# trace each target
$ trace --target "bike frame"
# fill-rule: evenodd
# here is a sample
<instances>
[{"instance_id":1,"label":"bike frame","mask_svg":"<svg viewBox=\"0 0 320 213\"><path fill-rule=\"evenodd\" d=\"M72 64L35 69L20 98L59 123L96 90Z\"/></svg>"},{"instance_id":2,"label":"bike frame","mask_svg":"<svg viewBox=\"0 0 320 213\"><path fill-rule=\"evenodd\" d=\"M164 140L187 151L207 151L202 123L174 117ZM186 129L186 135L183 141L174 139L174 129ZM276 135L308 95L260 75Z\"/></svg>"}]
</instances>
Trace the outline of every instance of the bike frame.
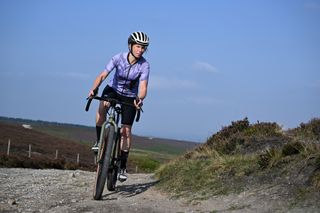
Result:
<instances>
[{"instance_id":1,"label":"bike frame","mask_svg":"<svg viewBox=\"0 0 320 213\"><path fill-rule=\"evenodd\" d=\"M104 97L99 97L95 96L88 99L86 110L88 112L92 99L96 99L102 101L106 101L110 103L110 104L106 117L109 113L109 116L103 124L99 142L99 149L97 155L97 166L96 179L93 198L97 200L101 199L106 179L107 181L107 187L109 191L114 191L115 189L117 178L117 173L120 166L120 136L120 131L121 127L118 126L120 118L121 111L121 107L119 105L124 104L128 105L133 106L132 104L123 103L115 99ZM138 112L136 119L136 123L139 121L141 108ZM107 128L109 131L107 136L106 132Z\"/></svg>"},{"instance_id":2,"label":"bike frame","mask_svg":"<svg viewBox=\"0 0 320 213\"><path fill-rule=\"evenodd\" d=\"M105 130L107 126L108 125L112 125L114 126L116 135L118 134L118 131L122 128L118 126L119 120L119 114L116 109L117 106L110 106L108 111L110 111L108 119L103 123L101 128L102 130L100 136L100 138L99 143L103 142L105 135ZM106 113L106 117L107 115L109 113Z\"/></svg>"},{"instance_id":3,"label":"bike frame","mask_svg":"<svg viewBox=\"0 0 320 213\"><path fill-rule=\"evenodd\" d=\"M115 105L110 105L109 109L107 110L110 112L108 113L106 113L106 118L108 114L109 114L109 116L103 124L102 123L101 130L99 144L99 150L97 154L97 158L98 156L99 158L101 149L100 147L102 144L106 142L106 132L107 128L111 125L115 128L114 135L115 144L119 144L119 148L120 146L120 136L119 134L121 127L118 126L120 115L120 109L116 107L119 107ZM98 157L97 160L98 162Z\"/></svg>"}]
</instances>

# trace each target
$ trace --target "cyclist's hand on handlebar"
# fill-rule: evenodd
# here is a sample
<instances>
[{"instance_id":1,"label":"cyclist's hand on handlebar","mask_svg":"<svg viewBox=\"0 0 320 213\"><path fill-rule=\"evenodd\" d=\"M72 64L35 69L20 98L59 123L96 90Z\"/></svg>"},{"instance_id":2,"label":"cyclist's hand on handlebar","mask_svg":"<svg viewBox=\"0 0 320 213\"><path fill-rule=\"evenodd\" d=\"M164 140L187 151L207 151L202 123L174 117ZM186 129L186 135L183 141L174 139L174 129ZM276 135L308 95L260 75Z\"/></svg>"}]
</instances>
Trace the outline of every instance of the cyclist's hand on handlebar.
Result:
<instances>
[{"instance_id":1,"label":"cyclist's hand on handlebar","mask_svg":"<svg viewBox=\"0 0 320 213\"><path fill-rule=\"evenodd\" d=\"M88 98L92 98L94 95L93 89L92 91L91 89L88 95Z\"/></svg>"},{"instance_id":2,"label":"cyclist's hand on handlebar","mask_svg":"<svg viewBox=\"0 0 320 213\"><path fill-rule=\"evenodd\" d=\"M143 105L143 103L142 99L141 99L137 97L134 101L134 104L135 106L138 110L141 109L142 105Z\"/></svg>"},{"instance_id":3,"label":"cyclist's hand on handlebar","mask_svg":"<svg viewBox=\"0 0 320 213\"><path fill-rule=\"evenodd\" d=\"M91 89L88 95L88 98L91 98L97 94L98 90L98 88L94 88L96 89Z\"/></svg>"}]
</instances>

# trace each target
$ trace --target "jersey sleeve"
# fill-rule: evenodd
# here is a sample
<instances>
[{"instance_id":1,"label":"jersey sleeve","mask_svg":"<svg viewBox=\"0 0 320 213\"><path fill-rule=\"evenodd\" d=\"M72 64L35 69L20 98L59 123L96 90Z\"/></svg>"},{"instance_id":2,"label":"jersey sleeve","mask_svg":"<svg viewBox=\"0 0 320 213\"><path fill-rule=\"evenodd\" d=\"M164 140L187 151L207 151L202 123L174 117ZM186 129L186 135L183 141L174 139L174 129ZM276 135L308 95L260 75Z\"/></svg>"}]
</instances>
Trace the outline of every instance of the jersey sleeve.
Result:
<instances>
[{"instance_id":1,"label":"jersey sleeve","mask_svg":"<svg viewBox=\"0 0 320 213\"><path fill-rule=\"evenodd\" d=\"M105 69L105 71L111 72L116 66L119 56L117 55L116 55L112 57L110 61L106 64Z\"/></svg>"},{"instance_id":2,"label":"jersey sleeve","mask_svg":"<svg viewBox=\"0 0 320 213\"><path fill-rule=\"evenodd\" d=\"M142 66L141 68L142 70L140 77L140 81L147 80L148 82L150 70L150 66L148 62L145 62Z\"/></svg>"}]
</instances>

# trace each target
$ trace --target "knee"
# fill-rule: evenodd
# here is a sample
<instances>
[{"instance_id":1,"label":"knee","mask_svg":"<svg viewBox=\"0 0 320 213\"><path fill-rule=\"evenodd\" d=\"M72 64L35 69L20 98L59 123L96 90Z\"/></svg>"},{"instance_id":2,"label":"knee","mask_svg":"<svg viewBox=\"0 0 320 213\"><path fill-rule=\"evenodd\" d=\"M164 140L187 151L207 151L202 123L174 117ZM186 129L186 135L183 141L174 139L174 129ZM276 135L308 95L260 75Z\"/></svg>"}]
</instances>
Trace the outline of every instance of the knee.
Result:
<instances>
[{"instance_id":1,"label":"knee","mask_svg":"<svg viewBox=\"0 0 320 213\"><path fill-rule=\"evenodd\" d=\"M121 133L122 137L126 137L127 138L131 136L131 127L126 125L124 125L121 129Z\"/></svg>"},{"instance_id":2,"label":"knee","mask_svg":"<svg viewBox=\"0 0 320 213\"><path fill-rule=\"evenodd\" d=\"M101 102L100 104L97 111L97 115L103 119L106 115L106 113L108 109L108 107L103 105Z\"/></svg>"},{"instance_id":3,"label":"knee","mask_svg":"<svg viewBox=\"0 0 320 213\"><path fill-rule=\"evenodd\" d=\"M108 105L106 103L101 101L99 105L98 112L99 114L103 114L106 113L107 109L108 109Z\"/></svg>"}]
</instances>

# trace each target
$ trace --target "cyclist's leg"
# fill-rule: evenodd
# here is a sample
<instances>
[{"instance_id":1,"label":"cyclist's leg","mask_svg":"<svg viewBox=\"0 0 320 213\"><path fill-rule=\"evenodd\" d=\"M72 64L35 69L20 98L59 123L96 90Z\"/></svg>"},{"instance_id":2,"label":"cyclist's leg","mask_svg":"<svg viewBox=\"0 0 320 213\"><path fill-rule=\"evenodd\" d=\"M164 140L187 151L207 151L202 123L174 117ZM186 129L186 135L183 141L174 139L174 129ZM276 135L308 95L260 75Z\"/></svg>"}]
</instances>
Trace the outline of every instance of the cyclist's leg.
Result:
<instances>
[{"instance_id":1,"label":"cyclist's leg","mask_svg":"<svg viewBox=\"0 0 320 213\"><path fill-rule=\"evenodd\" d=\"M132 126L136 113L136 109L134 106L122 105L121 124L122 124L121 131L121 142L120 146L121 150L121 156L120 171L119 180L122 181L126 180L127 178L126 174L125 174L127 166L127 162L131 146L131 142L132 134L131 135ZM134 98L120 96L122 102L133 104Z\"/></svg>"},{"instance_id":2,"label":"cyclist's leg","mask_svg":"<svg viewBox=\"0 0 320 213\"><path fill-rule=\"evenodd\" d=\"M105 121L106 119L106 112L108 108L109 105L107 104L110 104L104 101L100 101L98 111L97 109L96 118L96 126L100 126L100 128Z\"/></svg>"},{"instance_id":3,"label":"cyclist's leg","mask_svg":"<svg viewBox=\"0 0 320 213\"><path fill-rule=\"evenodd\" d=\"M131 145L131 126L129 125L122 125L121 132L121 138L120 147L121 151L120 158L121 159L120 166L119 180L122 182L126 180L127 180L126 170L127 166L127 162Z\"/></svg>"},{"instance_id":4,"label":"cyclist's leg","mask_svg":"<svg viewBox=\"0 0 320 213\"><path fill-rule=\"evenodd\" d=\"M132 132L132 127L136 113L136 109L134 106L122 105L121 124L122 124L121 133L121 150L129 152L130 151L131 143L131 139L132 135L131 130ZM121 100L127 103L133 104L134 98L129 97L125 97L121 96Z\"/></svg>"},{"instance_id":5,"label":"cyclist's leg","mask_svg":"<svg viewBox=\"0 0 320 213\"><path fill-rule=\"evenodd\" d=\"M96 114L96 136L97 140L95 145L93 149L96 149L97 145L100 139L101 131L102 124L104 123L106 119L106 115L109 105L109 103L105 101L100 101L99 107ZM103 91L102 96L114 97L116 94L114 90L111 87L107 86L106 86Z\"/></svg>"},{"instance_id":6,"label":"cyclist's leg","mask_svg":"<svg viewBox=\"0 0 320 213\"><path fill-rule=\"evenodd\" d=\"M121 152L121 160L120 169L124 170L126 169L127 161L131 145L131 140L132 136L131 131L131 126L129 125L122 125L121 132L121 142L120 146Z\"/></svg>"},{"instance_id":7,"label":"cyclist's leg","mask_svg":"<svg viewBox=\"0 0 320 213\"><path fill-rule=\"evenodd\" d=\"M92 148L93 151L97 152L98 150L98 144L100 140L101 130L102 132L102 126L106 119L106 112L108 108L108 106L106 102L100 101L99 107L96 113L96 138L97 138L95 143Z\"/></svg>"},{"instance_id":8,"label":"cyclist's leg","mask_svg":"<svg viewBox=\"0 0 320 213\"><path fill-rule=\"evenodd\" d=\"M129 153L131 147L132 135L131 130L132 132L132 126L136 112L136 111L135 107L128 106L126 105L122 105L122 117L121 124L122 122L121 135L121 156L120 173L119 177L120 181L123 180L123 181L127 179L125 172L126 172L126 166ZM121 97L123 102L129 103L133 103L134 99L135 98Z\"/></svg>"},{"instance_id":9,"label":"cyclist's leg","mask_svg":"<svg viewBox=\"0 0 320 213\"><path fill-rule=\"evenodd\" d=\"M96 127L97 141L99 141L101 131L101 127L104 122L105 122L106 118L106 112L108 108L108 103L107 103L104 101L100 101L98 109L96 113Z\"/></svg>"},{"instance_id":10,"label":"cyclist's leg","mask_svg":"<svg viewBox=\"0 0 320 213\"><path fill-rule=\"evenodd\" d=\"M121 124L122 124L121 133L121 150L125 151L129 151L131 146L131 131L134 120L136 113L136 109L134 106L122 105ZM133 104L135 98L130 97L120 96L121 101L122 101L129 104Z\"/></svg>"},{"instance_id":11,"label":"cyclist's leg","mask_svg":"<svg viewBox=\"0 0 320 213\"><path fill-rule=\"evenodd\" d=\"M131 131L131 125L123 124L121 128L121 150L124 151L128 151L126 152L130 151L131 143L132 134Z\"/></svg>"}]
</instances>

